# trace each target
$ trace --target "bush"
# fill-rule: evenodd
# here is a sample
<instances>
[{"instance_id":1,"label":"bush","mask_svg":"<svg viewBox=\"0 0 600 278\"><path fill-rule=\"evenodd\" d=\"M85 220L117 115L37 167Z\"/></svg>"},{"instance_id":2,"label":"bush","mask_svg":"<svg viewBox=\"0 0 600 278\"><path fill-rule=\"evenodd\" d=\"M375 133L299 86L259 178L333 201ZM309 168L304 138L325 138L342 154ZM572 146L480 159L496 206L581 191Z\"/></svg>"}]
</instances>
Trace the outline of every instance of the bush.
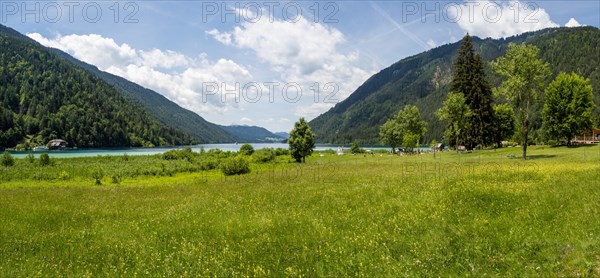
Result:
<instances>
[{"instance_id":1,"label":"bush","mask_svg":"<svg viewBox=\"0 0 600 278\"><path fill-rule=\"evenodd\" d=\"M195 154L192 152L191 148L185 148L181 150L170 150L164 153L163 152L162 158L166 160L172 160L187 159L189 162L193 158Z\"/></svg>"},{"instance_id":2,"label":"bush","mask_svg":"<svg viewBox=\"0 0 600 278\"><path fill-rule=\"evenodd\" d=\"M14 165L14 159L11 154L7 151L5 151L2 156L1 160L1 164L6 167L9 167Z\"/></svg>"},{"instance_id":3,"label":"bush","mask_svg":"<svg viewBox=\"0 0 600 278\"><path fill-rule=\"evenodd\" d=\"M62 170L58 177L59 180L67 180L71 177L70 176L67 172L63 170L63 172Z\"/></svg>"},{"instance_id":4,"label":"bush","mask_svg":"<svg viewBox=\"0 0 600 278\"><path fill-rule=\"evenodd\" d=\"M98 168L92 172L92 177L95 181L95 184L98 185L102 185L102 180L104 176L104 173L102 169Z\"/></svg>"},{"instance_id":5,"label":"bush","mask_svg":"<svg viewBox=\"0 0 600 278\"><path fill-rule=\"evenodd\" d=\"M254 161L263 163L270 162L274 160L276 156L275 150L271 148L266 148L258 150L252 155Z\"/></svg>"},{"instance_id":6,"label":"bush","mask_svg":"<svg viewBox=\"0 0 600 278\"><path fill-rule=\"evenodd\" d=\"M114 184L118 184L116 185L120 184L121 180L122 180L120 175L118 174L113 174L111 177L111 183Z\"/></svg>"},{"instance_id":7,"label":"bush","mask_svg":"<svg viewBox=\"0 0 600 278\"><path fill-rule=\"evenodd\" d=\"M26 157L26 161L27 161L32 164L33 163L35 162L35 156L31 153L29 153Z\"/></svg>"},{"instance_id":8,"label":"bush","mask_svg":"<svg viewBox=\"0 0 600 278\"><path fill-rule=\"evenodd\" d=\"M208 159L203 159L200 163L200 169L203 170L212 170L218 168L219 165L219 161L217 159L213 158L206 158Z\"/></svg>"},{"instance_id":9,"label":"bush","mask_svg":"<svg viewBox=\"0 0 600 278\"><path fill-rule=\"evenodd\" d=\"M41 166L45 166L50 165L50 158L48 154L49 153L42 153L40 156L40 164Z\"/></svg>"},{"instance_id":10,"label":"bush","mask_svg":"<svg viewBox=\"0 0 600 278\"><path fill-rule=\"evenodd\" d=\"M364 150L360 148L358 144L355 142L353 142L350 149L352 154L360 154L365 152Z\"/></svg>"},{"instance_id":11,"label":"bush","mask_svg":"<svg viewBox=\"0 0 600 278\"><path fill-rule=\"evenodd\" d=\"M224 160L221 164L221 170L223 174L227 176L234 175L238 175L245 174L250 172L249 164L247 160L243 157L239 156L235 156L237 157L232 157Z\"/></svg>"},{"instance_id":12,"label":"bush","mask_svg":"<svg viewBox=\"0 0 600 278\"><path fill-rule=\"evenodd\" d=\"M219 159L230 157L233 153L229 151L225 152L219 149L212 149L206 152L206 154L207 156Z\"/></svg>"},{"instance_id":13,"label":"bush","mask_svg":"<svg viewBox=\"0 0 600 278\"><path fill-rule=\"evenodd\" d=\"M321 153L329 155L334 155L338 153L334 150L332 149L327 149L319 152Z\"/></svg>"},{"instance_id":14,"label":"bush","mask_svg":"<svg viewBox=\"0 0 600 278\"><path fill-rule=\"evenodd\" d=\"M244 155L249 156L253 154L255 150L254 149L251 144L243 144L240 148L239 153Z\"/></svg>"},{"instance_id":15,"label":"bush","mask_svg":"<svg viewBox=\"0 0 600 278\"><path fill-rule=\"evenodd\" d=\"M276 156L281 156L286 155L286 156L290 154L288 149L278 148L274 150L276 151L275 152Z\"/></svg>"}]
</instances>

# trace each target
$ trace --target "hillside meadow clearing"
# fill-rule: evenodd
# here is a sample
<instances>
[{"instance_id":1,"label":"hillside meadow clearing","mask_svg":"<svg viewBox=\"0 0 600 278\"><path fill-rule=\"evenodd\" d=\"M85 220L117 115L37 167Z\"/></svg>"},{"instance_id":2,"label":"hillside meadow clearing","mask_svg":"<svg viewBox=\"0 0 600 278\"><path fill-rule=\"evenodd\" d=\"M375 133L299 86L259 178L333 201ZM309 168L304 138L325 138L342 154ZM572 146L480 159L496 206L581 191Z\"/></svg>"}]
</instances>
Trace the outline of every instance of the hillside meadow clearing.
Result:
<instances>
[{"instance_id":1,"label":"hillside meadow clearing","mask_svg":"<svg viewBox=\"0 0 600 278\"><path fill-rule=\"evenodd\" d=\"M321 276L600 276L600 145L571 148L531 147L529 161L506 158L511 154L520 154L519 148L478 151L471 154L440 153L409 156L369 155L314 155L304 164L289 163L287 156L267 164L251 163L251 174L226 177L213 167L186 160L163 161L158 157L107 157L72 159L53 159L52 166L40 167L18 158L14 167L2 168L0 191L0 276Z\"/></svg>"}]
</instances>

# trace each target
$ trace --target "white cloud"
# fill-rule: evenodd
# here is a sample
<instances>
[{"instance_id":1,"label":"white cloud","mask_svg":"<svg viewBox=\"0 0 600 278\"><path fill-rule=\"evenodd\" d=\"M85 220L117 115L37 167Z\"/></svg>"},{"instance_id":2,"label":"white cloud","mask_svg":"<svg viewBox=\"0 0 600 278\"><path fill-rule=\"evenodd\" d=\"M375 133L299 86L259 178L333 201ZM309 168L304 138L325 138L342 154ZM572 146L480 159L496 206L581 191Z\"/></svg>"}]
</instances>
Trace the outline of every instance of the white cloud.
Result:
<instances>
[{"instance_id":1,"label":"white cloud","mask_svg":"<svg viewBox=\"0 0 600 278\"><path fill-rule=\"evenodd\" d=\"M582 26L576 19L572 18L570 18L570 19L565 25L565 27L578 27Z\"/></svg>"},{"instance_id":2,"label":"white cloud","mask_svg":"<svg viewBox=\"0 0 600 278\"><path fill-rule=\"evenodd\" d=\"M246 117L242 117L240 120L241 123L248 124L253 124L254 122L255 121L251 119Z\"/></svg>"},{"instance_id":3,"label":"white cloud","mask_svg":"<svg viewBox=\"0 0 600 278\"><path fill-rule=\"evenodd\" d=\"M157 67L161 67L167 69L178 67L184 67L193 64L192 60L184 55L170 50L164 51L157 49L153 49L149 51L139 51L139 56L140 54L142 60L141 64L152 68Z\"/></svg>"},{"instance_id":4,"label":"white cloud","mask_svg":"<svg viewBox=\"0 0 600 278\"><path fill-rule=\"evenodd\" d=\"M83 35L78 35L58 36L54 39L48 39L37 33L26 34L31 38L46 46L56 48L66 52L85 62L96 66L101 69L105 69L111 66L126 66L133 63L137 63L139 57L135 50L126 44L118 45L112 38L105 38L97 34Z\"/></svg>"},{"instance_id":5,"label":"white cloud","mask_svg":"<svg viewBox=\"0 0 600 278\"><path fill-rule=\"evenodd\" d=\"M307 106L301 106L297 107L294 114L298 117L305 117L311 119L317 116L333 107L336 104L328 103L313 103Z\"/></svg>"},{"instance_id":6,"label":"white cloud","mask_svg":"<svg viewBox=\"0 0 600 278\"><path fill-rule=\"evenodd\" d=\"M215 121L231 121L235 119L250 123L243 112L250 109L267 109L267 120L256 119L252 121L270 126L287 127L295 116L312 118L332 107L334 103L325 103L325 99L340 101L346 98L372 74L374 70L365 70L359 61L360 53L348 49L344 35L333 27L313 22L301 17L294 23L267 16L264 10L261 19L255 22L244 21L228 31L211 30L204 32L219 42L255 55L257 60L265 64L272 74L261 80L253 80L252 72L257 68L251 66L247 67L228 59L209 60L205 52L194 58L175 51L160 49L136 49L126 44L120 44L109 38L94 34L58 36L50 39L36 33L27 35L43 44L60 49L83 61L96 66L100 69L125 78L160 93L183 107L208 117ZM254 82L262 92L261 104L255 104L241 96L239 89L244 89L244 85ZM302 102L286 102L283 92L284 84L297 83L301 86ZM214 94L206 88L207 84L217 84L220 92ZM274 82L278 84L272 91L263 82ZM235 90L226 94L226 102L223 97L225 88ZM228 115L222 119L216 118L215 113ZM317 87L319 94L317 99L314 94ZM259 75L266 76L259 71Z\"/></svg>"},{"instance_id":7,"label":"white cloud","mask_svg":"<svg viewBox=\"0 0 600 278\"><path fill-rule=\"evenodd\" d=\"M560 26L551 20L549 15L544 9L539 7L533 2L512 1L501 3L484 0L478 1L469 1L461 4L459 9L453 8L448 8L449 18L456 20L461 29L473 35L485 38L489 37L494 38L504 38L530 31L534 31L546 28Z\"/></svg>"},{"instance_id":8,"label":"white cloud","mask_svg":"<svg viewBox=\"0 0 600 278\"><path fill-rule=\"evenodd\" d=\"M338 30L329 26L310 21L300 16L296 22L292 22L264 16L256 22L244 22L227 32L212 30L207 32L218 41L226 45L230 44L238 48L252 50L260 60L268 64L272 70L280 77L283 83L295 82L301 86L304 97L311 97L315 88L314 84L318 82L321 91L328 83L337 84L336 98L340 101L347 97L374 72L363 70L358 64L359 53L355 51L346 51L340 50L346 42L344 35ZM311 105L311 114L318 114L326 111L332 105ZM320 92L323 96L331 91L324 90ZM297 111L310 111L306 108Z\"/></svg>"},{"instance_id":9,"label":"white cloud","mask_svg":"<svg viewBox=\"0 0 600 278\"><path fill-rule=\"evenodd\" d=\"M429 39L426 43L429 47L433 48L437 46L436 42L432 39Z\"/></svg>"},{"instance_id":10,"label":"white cloud","mask_svg":"<svg viewBox=\"0 0 600 278\"><path fill-rule=\"evenodd\" d=\"M213 29L209 31L204 32L209 35L210 35L216 40L223 44L227 45L231 45L232 43L231 34L227 33L220 33L217 29Z\"/></svg>"},{"instance_id":11,"label":"white cloud","mask_svg":"<svg viewBox=\"0 0 600 278\"><path fill-rule=\"evenodd\" d=\"M78 35L58 36L53 39L46 38L39 34L33 33L28 36L44 45L62 50L85 62L96 66L101 70L123 77L142 86L155 90L183 107L198 113L224 113L238 106L232 97L225 103L221 94L215 90L206 90L206 83L217 84L219 92L223 88L236 88L235 83L248 82L252 79L252 75L245 67L227 59L220 59L215 62L209 61L204 53L195 58L189 57L175 51L154 49L147 51L134 49L126 44L117 45L113 39L94 34L88 35Z\"/></svg>"}]
</instances>

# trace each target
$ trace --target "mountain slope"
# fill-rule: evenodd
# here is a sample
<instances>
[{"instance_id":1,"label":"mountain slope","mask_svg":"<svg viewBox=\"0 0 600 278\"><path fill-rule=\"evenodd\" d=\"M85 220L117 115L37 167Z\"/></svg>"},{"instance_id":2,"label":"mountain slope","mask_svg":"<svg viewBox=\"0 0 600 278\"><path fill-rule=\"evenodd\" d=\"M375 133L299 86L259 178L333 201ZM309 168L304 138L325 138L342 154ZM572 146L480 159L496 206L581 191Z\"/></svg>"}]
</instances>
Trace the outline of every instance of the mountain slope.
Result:
<instances>
[{"instance_id":1,"label":"mountain slope","mask_svg":"<svg viewBox=\"0 0 600 278\"><path fill-rule=\"evenodd\" d=\"M85 147L152 146L159 145L178 145L196 143L195 139L185 133L161 123L110 85L85 70L62 59L47 48L9 28L0 25L0 148L13 147L19 143L44 144L50 139L59 138L65 139L70 146Z\"/></svg>"},{"instance_id":2,"label":"mountain slope","mask_svg":"<svg viewBox=\"0 0 600 278\"><path fill-rule=\"evenodd\" d=\"M451 79L451 70L460 42L455 42L404 59L381 71L370 78L351 95L331 109L310 122L311 129L316 133L318 143L347 143L355 140L361 143L379 143L379 127L388 119L394 115L406 104L415 104L421 111L422 116L428 123L427 141L434 139L441 140L445 124L437 119L434 113L440 107L448 92L449 83ZM594 89L594 99L598 106L595 111L596 118L600 113L600 46L600 30L593 27L547 29L499 40L472 38L475 48L487 63L502 55L510 42L519 43L530 43L540 48L541 59L550 63L553 72L552 80L560 71L575 72L589 78ZM489 80L493 86L497 86L500 81L498 77L492 74L486 62L486 70Z\"/></svg>"},{"instance_id":3,"label":"mountain slope","mask_svg":"<svg viewBox=\"0 0 600 278\"><path fill-rule=\"evenodd\" d=\"M290 135L288 132L275 132L274 134L283 139L288 139Z\"/></svg>"},{"instance_id":4,"label":"mountain slope","mask_svg":"<svg viewBox=\"0 0 600 278\"><path fill-rule=\"evenodd\" d=\"M239 142L250 143L278 142L285 139L271 132L264 128L255 126L235 125L230 126L219 126L223 129L228 133L236 138L238 138Z\"/></svg>"},{"instance_id":5,"label":"mountain slope","mask_svg":"<svg viewBox=\"0 0 600 278\"><path fill-rule=\"evenodd\" d=\"M207 121L197 114L181 107L155 91L145 88L137 84L120 77L100 70L96 67L78 60L58 49L50 49L61 57L83 68L108 83L115 87L126 96L143 107L149 114L153 116L166 125L175 128L193 136L201 143L229 143L241 140L232 136L219 126Z\"/></svg>"}]
</instances>

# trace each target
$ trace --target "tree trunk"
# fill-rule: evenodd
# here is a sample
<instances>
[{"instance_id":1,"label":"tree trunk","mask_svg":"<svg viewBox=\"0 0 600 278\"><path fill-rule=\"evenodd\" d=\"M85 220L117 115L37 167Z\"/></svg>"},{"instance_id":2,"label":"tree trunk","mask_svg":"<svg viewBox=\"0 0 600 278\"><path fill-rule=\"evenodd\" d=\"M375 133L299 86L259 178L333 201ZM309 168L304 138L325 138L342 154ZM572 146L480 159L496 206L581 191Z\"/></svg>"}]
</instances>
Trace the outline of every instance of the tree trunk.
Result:
<instances>
[{"instance_id":1,"label":"tree trunk","mask_svg":"<svg viewBox=\"0 0 600 278\"><path fill-rule=\"evenodd\" d=\"M525 121L524 125L524 129L523 133L524 137L523 144L523 160L525 160L527 159L526 152L528 144L528 121Z\"/></svg>"},{"instance_id":2,"label":"tree trunk","mask_svg":"<svg viewBox=\"0 0 600 278\"><path fill-rule=\"evenodd\" d=\"M456 139L456 151L458 155L459 152L459 137L457 134Z\"/></svg>"}]
</instances>

